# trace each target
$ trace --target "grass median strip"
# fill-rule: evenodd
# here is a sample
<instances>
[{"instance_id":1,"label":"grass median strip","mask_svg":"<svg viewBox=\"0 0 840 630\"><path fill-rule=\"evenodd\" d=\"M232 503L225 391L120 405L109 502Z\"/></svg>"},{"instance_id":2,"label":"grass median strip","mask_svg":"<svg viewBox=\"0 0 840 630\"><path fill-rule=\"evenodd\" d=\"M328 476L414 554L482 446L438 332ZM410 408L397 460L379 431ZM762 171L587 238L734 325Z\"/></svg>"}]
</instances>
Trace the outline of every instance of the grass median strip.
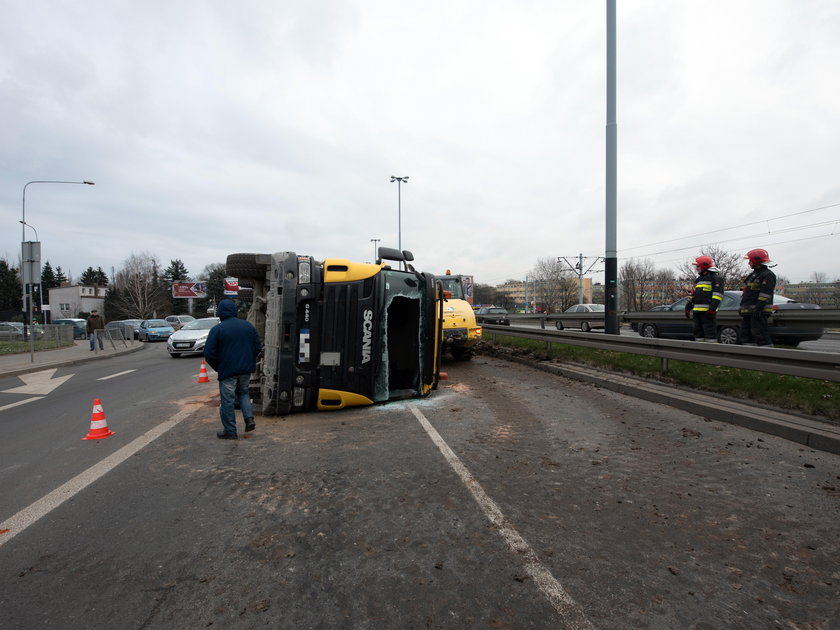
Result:
<instances>
[{"instance_id":1,"label":"grass median strip","mask_svg":"<svg viewBox=\"0 0 840 630\"><path fill-rule=\"evenodd\" d=\"M26 353L30 352L29 341L4 341L0 343L0 355L6 355ZM34 351L58 349L75 345L73 341L66 342L58 341L42 341L34 341Z\"/></svg>"},{"instance_id":2,"label":"grass median strip","mask_svg":"<svg viewBox=\"0 0 840 630\"><path fill-rule=\"evenodd\" d=\"M667 374L660 374L660 358L553 343L549 353L544 342L497 335L495 343L481 341L479 352L492 353L492 348L522 356L531 356L535 359L574 363L627 373L698 390L713 392L736 398L746 398L784 409L822 416L833 424L840 424L840 383L733 368L673 360L669 361Z\"/></svg>"}]
</instances>

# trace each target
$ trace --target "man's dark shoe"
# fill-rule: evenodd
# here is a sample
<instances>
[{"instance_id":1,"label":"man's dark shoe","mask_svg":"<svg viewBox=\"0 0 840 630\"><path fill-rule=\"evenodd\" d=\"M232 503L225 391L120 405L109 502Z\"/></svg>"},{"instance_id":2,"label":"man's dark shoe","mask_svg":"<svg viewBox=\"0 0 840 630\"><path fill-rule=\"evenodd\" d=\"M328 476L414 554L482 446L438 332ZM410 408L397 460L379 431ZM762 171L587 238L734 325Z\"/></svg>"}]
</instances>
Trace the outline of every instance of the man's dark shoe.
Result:
<instances>
[{"instance_id":1,"label":"man's dark shoe","mask_svg":"<svg viewBox=\"0 0 840 630\"><path fill-rule=\"evenodd\" d=\"M238 439L238 438L237 434L233 433L234 434L223 432L217 432L217 437L220 439L227 439L234 440Z\"/></svg>"},{"instance_id":2,"label":"man's dark shoe","mask_svg":"<svg viewBox=\"0 0 840 630\"><path fill-rule=\"evenodd\" d=\"M256 428L255 422L253 418L249 418L251 419L245 419L245 431L248 432L252 431Z\"/></svg>"}]
</instances>

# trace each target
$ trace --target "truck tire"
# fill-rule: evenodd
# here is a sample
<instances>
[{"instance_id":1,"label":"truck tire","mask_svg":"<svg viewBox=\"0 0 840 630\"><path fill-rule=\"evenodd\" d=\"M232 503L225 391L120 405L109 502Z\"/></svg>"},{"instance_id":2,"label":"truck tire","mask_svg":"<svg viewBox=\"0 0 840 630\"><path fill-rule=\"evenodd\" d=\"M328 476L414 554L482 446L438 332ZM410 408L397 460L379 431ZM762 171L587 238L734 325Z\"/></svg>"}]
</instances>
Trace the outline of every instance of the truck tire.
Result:
<instances>
[{"instance_id":1,"label":"truck tire","mask_svg":"<svg viewBox=\"0 0 840 630\"><path fill-rule=\"evenodd\" d=\"M455 348L453 347L451 351L454 359L458 361L468 361L472 359L473 355L472 348L461 348L463 347Z\"/></svg>"},{"instance_id":2,"label":"truck tire","mask_svg":"<svg viewBox=\"0 0 840 630\"><path fill-rule=\"evenodd\" d=\"M266 266L256 262L257 253L236 253L228 255L226 262L226 273L231 276L241 279L249 279L253 278L260 279L264 279L266 272Z\"/></svg>"}]
</instances>

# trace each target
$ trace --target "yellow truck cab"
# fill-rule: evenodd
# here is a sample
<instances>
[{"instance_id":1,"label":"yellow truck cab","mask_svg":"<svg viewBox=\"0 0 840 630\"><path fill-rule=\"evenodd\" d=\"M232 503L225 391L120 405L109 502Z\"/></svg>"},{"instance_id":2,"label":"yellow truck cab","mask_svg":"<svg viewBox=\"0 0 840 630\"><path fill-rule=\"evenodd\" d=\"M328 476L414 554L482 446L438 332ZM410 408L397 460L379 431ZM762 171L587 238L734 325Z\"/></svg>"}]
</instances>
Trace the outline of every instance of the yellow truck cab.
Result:
<instances>
[{"instance_id":1,"label":"yellow truck cab","mask_svg":"<svg viewBox=\"0 0 840 630\"><path fill-rule=\"evenodd\" d=\"M411 252L379 247L379 259L373 264L334 258L321 261L294 252L230 254L227 259L226 273L239 279L239 286L253 291L253 300L247 318L259 332L264 351L248 388L256 411L266 415L278 415L315 410L331 410L424 396L436 388L440 377L441 331L443 296L441 285L433 274L418 272L408 263L413 260ZM398 260L405 269L393 269L385 260Z\"/></svg>"},{"instance_id":2,"label":"yellow truck cab","mask_svg":"<svg viewBox=\"0 0 840 630\"><path fill-rule=\"evenodd\" d=\"M472 358L475 344L481 338L482 330L477 324L472 304L472 276L451 275L451 270L447 270L445 275L438 277L444 292L443 309L443 339L444 349L448 349L456 360L467 361Z\"/></svg>"}]
</instances>

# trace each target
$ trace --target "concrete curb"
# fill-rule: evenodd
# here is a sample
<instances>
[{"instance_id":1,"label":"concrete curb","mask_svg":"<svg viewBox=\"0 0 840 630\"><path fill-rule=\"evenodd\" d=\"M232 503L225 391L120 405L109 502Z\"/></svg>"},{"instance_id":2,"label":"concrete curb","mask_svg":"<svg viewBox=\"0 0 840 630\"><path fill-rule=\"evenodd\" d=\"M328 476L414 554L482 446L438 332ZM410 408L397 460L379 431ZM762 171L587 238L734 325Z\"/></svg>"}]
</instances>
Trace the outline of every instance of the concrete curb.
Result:
<instances>
[{"instance_id":1,"label":"concrete curb","mask_svg":"<svg viewBox=\"0 0 840 630\"><path fill-rule=\"evenodd\" d=\"M646 400L671 406L705 417L773 435L819 450L840 455L840 427L814 419L765 408L757 409L755 406L690 390L677 389L672 386L618 373L599 370L584 366L529 360L518 357L507 357L496 355L493 357L509 360L573 379L588 382L600 387Z\"/></svg>"}]
</instances>

